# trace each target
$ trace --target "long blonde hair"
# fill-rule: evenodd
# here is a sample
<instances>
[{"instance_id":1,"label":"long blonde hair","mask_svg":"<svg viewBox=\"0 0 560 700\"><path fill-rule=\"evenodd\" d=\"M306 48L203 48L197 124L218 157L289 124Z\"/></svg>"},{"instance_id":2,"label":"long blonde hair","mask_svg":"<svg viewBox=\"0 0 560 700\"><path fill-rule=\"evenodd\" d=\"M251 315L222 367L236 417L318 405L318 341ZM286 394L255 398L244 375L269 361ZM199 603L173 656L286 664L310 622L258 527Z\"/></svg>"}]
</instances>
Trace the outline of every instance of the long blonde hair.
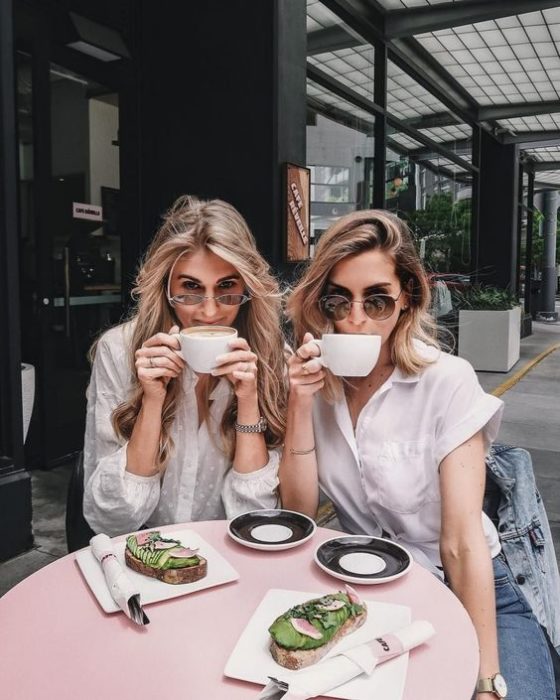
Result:
<instances>
[{"instance_id":1,"label":"long blonde hair","mask_svg":"<svg viewBox=\"0 0 560 700\"><path fill-rule=\"evenodd\" d=\"M240 336L245 338L258 357L257 388L261 413L269 424L265 437L268 445L275 446L282 443L285 431L286 386L284 380L284 341L280 322L281 296L268 264L260 254L246 222L234 207L221 200L202 201L192 196L185 195L179 198L166 213L161 226L150 245L138 272L133 293L137 305L131 319L134 323L129 355L132 384L131 395L113 411L112 420L115 433L126 440L130 437L142 403L142 389L135 372L135 353L148 338L161 331L167 332L178 320L166 297L167 280L175 261L182 255L205 248L233 265L239 273L251 298L249 302L240 308L235 324ZM163 408L159 455L159 465L163 467L169 458L173 446L170 434L170 428L175 418L177 405L182 389L180 377L169 382ZM233 394L222 419L220 429L224 451L232 459L235 442L236 399Z\"/></svg>"},{"instance_id":2,"label":"long blonde hair","mask_svg":"<svg viewBox=\"0 0 560 700\"><path fill-rule=\"evenodd\" d=\"M431 295L427 276L414 246L413 240L407 225L392 213L382 210L361 210L342 217L327 230L320 239L315 256L308 266L288 300L287 307L288 315L292 319L296 344L301 344L305 332L309 331L316 337L334 330L333 323L327 319L320 310L319 301L325 290L331 270L339 262L348 256L374 249L378 249L390 255L394 262L396 273L409 298L408 309L402 311L391 337L391 360L406 375L419 373L429 362L419 352L413 341L417 339L438 348L437 327L429 313ZM340 397L343 391L342 381L328 372L323 391L325 398L331 402Z\"/></svg>"}]
</instances>

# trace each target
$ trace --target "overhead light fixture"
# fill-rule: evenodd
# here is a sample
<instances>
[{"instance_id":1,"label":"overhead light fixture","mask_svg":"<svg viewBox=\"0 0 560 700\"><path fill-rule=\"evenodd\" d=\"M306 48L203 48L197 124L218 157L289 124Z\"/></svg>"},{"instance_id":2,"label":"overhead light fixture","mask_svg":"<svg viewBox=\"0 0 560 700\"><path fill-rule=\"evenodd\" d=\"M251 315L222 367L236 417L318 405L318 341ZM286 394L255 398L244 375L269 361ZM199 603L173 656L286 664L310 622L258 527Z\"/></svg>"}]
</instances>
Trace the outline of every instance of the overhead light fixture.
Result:
<instances>
[{"instance_id":1,"label":"overhead light fixture","mask_svg":"<svg viewBox=\"0 0 560 700\"><path fill-rule=\"evenodd\" d=\"M118 31L70 11L70 15L77 37L72 41L67 43L67 46L104 62L116 61L125 58L130 58L130 54L123 39Z\"/></svg>"}]
</instances>

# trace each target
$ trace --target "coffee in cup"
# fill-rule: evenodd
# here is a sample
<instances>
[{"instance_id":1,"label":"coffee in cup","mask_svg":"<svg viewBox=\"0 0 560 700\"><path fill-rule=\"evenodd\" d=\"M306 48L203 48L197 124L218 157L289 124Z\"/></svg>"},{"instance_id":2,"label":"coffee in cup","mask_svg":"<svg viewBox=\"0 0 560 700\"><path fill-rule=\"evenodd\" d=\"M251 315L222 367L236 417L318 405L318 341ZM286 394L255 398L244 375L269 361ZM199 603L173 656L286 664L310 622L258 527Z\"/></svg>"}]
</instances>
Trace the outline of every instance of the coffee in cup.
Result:
<instances>
[{"instance_id":1,"label":"coffee in cup","mask_svg":"<svg viewBox=\"0 0 560 700\"><path fill-rule=\"evenodd\" d=\"M210 373L216 366L216 357L229 351L229 343L238 336L237 330L231 327L207 325L209 326L195 326L181 330L176 336L180 342L182 355L189 366L197 373Z\"/></svg>"},{"instance_id":2,"label":"coffee in cup","mask_svg":"<svg viewBox=\"0 0 560 700\"><path fill-rule=\"evenodd\" d=\"M335 334L323 334L321 339L312 341L321 349L321 355L317 358L323 366L327 368L335 375L352 377L367 376L374 367L378 359L381 347L381 336L377 335L355 334Z\"/></svg>"}]
</instances>

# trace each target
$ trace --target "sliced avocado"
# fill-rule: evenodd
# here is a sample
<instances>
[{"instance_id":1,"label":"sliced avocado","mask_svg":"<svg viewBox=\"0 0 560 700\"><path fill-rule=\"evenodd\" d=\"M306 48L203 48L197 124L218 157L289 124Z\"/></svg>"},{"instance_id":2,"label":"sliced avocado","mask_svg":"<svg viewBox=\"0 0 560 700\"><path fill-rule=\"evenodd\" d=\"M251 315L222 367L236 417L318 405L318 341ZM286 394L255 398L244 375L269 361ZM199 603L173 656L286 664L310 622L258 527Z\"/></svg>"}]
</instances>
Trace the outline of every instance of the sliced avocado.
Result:
<instances>
[{"instance_id":1,"label":"sliced avocado","mask_svg":"<svg viewBox=\"0 0 560 700\"><path fill-rule=\"evenodd\" d=\"M269 632L276 643L287 649L300 649L305 650L317 648L322 646L332 639L332 638L349 617L354 616L363 612L363 606L352 604L345 592L327 595L322 598L309 601L301 605L295 606L276 619L269 628ZM314 639L296 631L291 622L292 617L305 619L313 625L322 635L321 639ZM323 611L317 606L328 605L333 600L342 600L345 604L344 608L334 611Z\"/></svg>"}]
</instances>

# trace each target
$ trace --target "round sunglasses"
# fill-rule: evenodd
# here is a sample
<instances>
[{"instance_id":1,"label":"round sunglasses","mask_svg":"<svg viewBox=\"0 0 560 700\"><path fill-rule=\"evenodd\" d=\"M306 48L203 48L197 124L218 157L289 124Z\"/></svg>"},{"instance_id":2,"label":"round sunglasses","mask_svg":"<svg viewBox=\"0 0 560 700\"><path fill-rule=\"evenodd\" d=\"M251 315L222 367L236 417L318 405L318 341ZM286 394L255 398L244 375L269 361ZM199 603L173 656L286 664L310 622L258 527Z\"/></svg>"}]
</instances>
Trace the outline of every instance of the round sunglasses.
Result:
<instances>
[{"instance_id":1,"label":"round sunglasses","mask_svg":"<svg viewBox=\"0 0 560 700\"><path fill-rule=\"evenodd\" d=\"M320 308L325 317L332 321L341 321L347 318L350 313L352 308L352 304L362 304L365 312L370 319L378 321L385 320L392 316L396 307L396 302L401 296L403 290L402 287L397 297L393 297L387 294L373 294L366 297L362 300L353 301L344 296L335 294L323 296L319 301Z\"/></svg>"},{"instance_id":2,"label":"round sunglasses","mask_svg":"<svg viewBox=\"0 0 560 700\"><path fill-rule=\"evenodd\" d=\"M195 305L203 303L206 299L213 299L216 303L231 306L239 306L250 300L250 296L243 294L225 294L214 297L206 296L195 294L180 294L182 295L169 296L168 300L170 304L191 305Z\"/></svg>"}]
</instances>

